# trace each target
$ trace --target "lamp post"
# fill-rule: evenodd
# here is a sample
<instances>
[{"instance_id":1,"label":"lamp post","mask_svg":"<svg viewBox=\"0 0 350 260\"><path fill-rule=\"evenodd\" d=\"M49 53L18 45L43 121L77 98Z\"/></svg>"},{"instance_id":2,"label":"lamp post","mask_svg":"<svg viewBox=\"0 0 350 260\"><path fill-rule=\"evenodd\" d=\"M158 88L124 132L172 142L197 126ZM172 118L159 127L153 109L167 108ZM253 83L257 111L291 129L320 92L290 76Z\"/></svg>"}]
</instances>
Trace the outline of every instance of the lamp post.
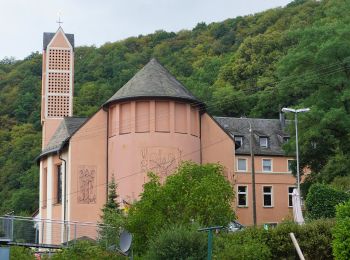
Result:
<instances>
[{"instance_id":1,"label":"lamp post","mask_svg":"<svg viewBox=\"0 0 350 260\"><path fill-rule=\"evenodd\" d=\"M298 116L297 118L298 113L302 113L310 111L310 108L295 109L289 108L282 108L282 112L287 113L292 112L290 113L294 113L295 117L295 124L296 142L296 152L297 170L297 187L299 195L300 196L300 179L299 160L299 156L298 137Z\"/></svg>"}]
</instances>

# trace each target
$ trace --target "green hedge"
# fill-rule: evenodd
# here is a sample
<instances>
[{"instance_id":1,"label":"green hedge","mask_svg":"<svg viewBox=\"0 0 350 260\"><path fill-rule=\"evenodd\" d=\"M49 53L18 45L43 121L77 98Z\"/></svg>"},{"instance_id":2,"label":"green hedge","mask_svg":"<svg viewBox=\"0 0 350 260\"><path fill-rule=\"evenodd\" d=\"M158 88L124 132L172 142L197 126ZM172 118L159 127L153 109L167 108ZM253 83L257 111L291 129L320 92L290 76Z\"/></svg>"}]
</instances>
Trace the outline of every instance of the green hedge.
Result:
<instances>
[{"instance_id":1,"label":"green hedge","mask_svg":"<svg viewBox=\"0 0 350 260\"><path fill-rule=\"evenodd\" d=\"M345 260L350 259L350 201L346 202L346 203L338 205L336 209L336 222L335 227L333 230L333 234L334 238L333 243L333 250L335 258L341 260Z\"/></svg>"},{"instance_id":2,"label":"green hedge","mask_svg":"<svg viewBox=\"0 0 350 260\"><path fill-rule=\"evenodd\" d=\"M98 245L94 243L87 241L79 241L73 245L63 249L59 252L53 255L52 260L118 260L127 259L127 257L122 256L115 252L109 252L104 249Z\"/></svg>"},{"instance_id":3,"label":"green hedge","mask_svg":"<svg viewBox=\"0 0 350 260\"><path fill-rule=\"evenodd\" d=\"M306 199L305 204L307 211L307 216L309 219L332 218L334 218L336 210L335 209L336 205L350 199L350 196L346 192L335 189L329 185L321 184L313 184L310 189Z\"/></svg>"},{"instance_id":4,"label":"green hedge","mask_svg":"<svg viewBox=\"0 0 350 260\"><path fill-rule=\"evenodd\" d=\"M332 235L331 230L334 225L334 221L330 220L317 220L301 226L293 223L284 223L279 225L275 228L267 231L262 228L249 228L235 233L227 234L221 234L215 241L215 255L216 259L257 259L261 260L270 259L297 259L297 255L289 234L293 232L297 239L300 247L306 259L332 259Z\"/></svg>"},{"instance_id":5,"label":"green hedge","mask_svg":"<svg viewBox=\"0 0 350 260\"><path fill-rule=\"evenodd\" d=\"M207 255L207 236L206 232L199 232L197 225L190 226L176 225L175 225L162 229L155 239L151 240L149 248L146 257L141 259L160 260L165 259L169 260L174 259L205 259Z\"/></svg>"},{"instance_id":6,"label":"green hedge","mask_svg":"<svg viewBox=\"0 0 350 260\"><path fill-rule=\"evenodd\" d=\"M34 253L31 249L24 247L15 246L11 246L10 249L10 260L34 260L36 259L34 255Z\"/></svg>"}]
</instances>

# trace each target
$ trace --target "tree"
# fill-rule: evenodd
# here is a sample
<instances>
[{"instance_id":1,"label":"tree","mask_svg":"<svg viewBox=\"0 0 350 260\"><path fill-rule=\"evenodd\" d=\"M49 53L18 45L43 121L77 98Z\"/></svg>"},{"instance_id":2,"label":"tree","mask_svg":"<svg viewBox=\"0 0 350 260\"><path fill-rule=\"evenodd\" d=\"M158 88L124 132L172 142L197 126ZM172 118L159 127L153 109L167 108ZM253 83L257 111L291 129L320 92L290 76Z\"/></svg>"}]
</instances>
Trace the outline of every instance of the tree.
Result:
<instances>
[{"instance_id":1,"label":"tree","mask_svg":"<svg viewBox=\"0 0 350 260\"><path fill-rule=\"evenodd\" d=\"M335 217L336 210L335 207L339 204L350 199L350 195L345 192L337 190L328 185L322 184L315 184L311 186L311 187L307 196L305 205L307 210L307 215L310 219L331 218Z\"/></svg>"},{"instance_id":2,"label":"tree","mask_svg":"<svg viewBox=\"0 0 350 260\"><path fill-rule=\"evenodd\" d=\"M211 164L199 165L189 162L182 164L179 168L173 175L169 176L163 185L159 182L159 178L154 174L149 174L150 181L144 185L144 191L141 196L141 199L132 206L129 213L127 223L128 230L134 234L134 249L139 252L144 251L152 237L156 236L161 228L165 227L172 224L178 224L189 225L196 222L203 226L226 225L236 217L232 208L233 194L233 188L224 176L223 167L217 164Z\"/></svg>"},{"instance_id":3,"label":"tree","mask_svg":"<svg viewBox=\"0 0 350 260\"><path fill-rule=\"evenodd\" d=\"M119 245L119 237L121 229L124 225L125 218L121 209L120 210L120 205L117 200L118 196L116 191L117 185L115 181L113 176L111 181L108 185L108 196L107 201L102 210L102 215L101 217L102 221L102 225L100 231L100 244L104 246L115 245Z\"/></svg>"}]
</instances>

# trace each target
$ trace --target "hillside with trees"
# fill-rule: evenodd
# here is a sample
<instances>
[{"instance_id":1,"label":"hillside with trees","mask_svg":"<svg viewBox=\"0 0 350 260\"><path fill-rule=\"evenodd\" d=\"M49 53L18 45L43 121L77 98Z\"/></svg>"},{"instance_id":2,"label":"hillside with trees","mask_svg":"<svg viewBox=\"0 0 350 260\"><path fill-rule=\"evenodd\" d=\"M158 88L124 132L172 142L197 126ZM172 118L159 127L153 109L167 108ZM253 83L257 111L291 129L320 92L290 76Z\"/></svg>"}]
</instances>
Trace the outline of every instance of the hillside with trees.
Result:
<instances>
[{"instance_id":1,"label":"hillside with trees","mask_svg":"<svg viewBox=\"0 0 350 260\"><path fill-rule=\"evenodd\" d=\"M312 111L300 117L300 133L301 167L308 165L312 172L304 186L304 192L310 184L315 182L332 183L344 189L350 189L350 29L350 2L346 0L295 0L285 7L268 10L260 13L209 24L199 23L194 29L175 32L156 31L152 34L139 36L112 43L107 43L100 47L89 46L77 47L75 51L75 63L74 114L80 116L89 116L95 111L153 57L157 59L200 99L206 103L208 111L213 115L276 118L281 107L310 107ZM23 60L3 59L0 63L0 215L13 211L17 214L31 214L38 206L38 183L39 171L34 159L40 153L41 145L40 107L41 91L41 54L33 53ZM292 140L286 148L287 152L293 154L295 144Z\"/></svg>"}]
</instances>

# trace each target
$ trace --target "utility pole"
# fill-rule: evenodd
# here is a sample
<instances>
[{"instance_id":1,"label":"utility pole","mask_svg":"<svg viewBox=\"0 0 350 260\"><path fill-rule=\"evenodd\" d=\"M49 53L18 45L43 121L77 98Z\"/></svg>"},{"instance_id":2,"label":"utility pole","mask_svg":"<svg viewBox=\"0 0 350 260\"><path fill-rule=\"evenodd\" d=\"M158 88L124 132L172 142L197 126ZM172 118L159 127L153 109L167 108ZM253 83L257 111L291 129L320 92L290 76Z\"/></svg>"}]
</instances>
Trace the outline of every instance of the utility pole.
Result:
<instances>
[{"instance_id":1,"label":"utility pole","mask_svg":"<svg viewBox=\"0 0 350 260\"><path fill-rule=\"evenodd\" d=\"M252 198L253 204L253 223L255 227L257 225L256 206L256 198L255 179L255 173L254 154L254 135L251 123L247 118L249 124L250 140L250 148L251 164L252 182L252 194L253 200Z\"/></svg>"}]
</instances>

